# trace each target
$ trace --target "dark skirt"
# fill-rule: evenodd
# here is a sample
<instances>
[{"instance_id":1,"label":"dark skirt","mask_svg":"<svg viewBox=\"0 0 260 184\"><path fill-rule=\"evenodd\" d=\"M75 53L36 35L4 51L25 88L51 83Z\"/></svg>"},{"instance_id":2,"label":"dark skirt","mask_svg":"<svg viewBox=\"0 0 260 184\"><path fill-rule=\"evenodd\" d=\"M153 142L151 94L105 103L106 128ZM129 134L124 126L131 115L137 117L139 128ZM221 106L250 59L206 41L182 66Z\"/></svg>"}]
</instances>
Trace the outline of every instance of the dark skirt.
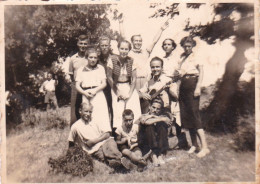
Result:
<instances>
[{"instance_id":1,"label":"dark skirt","mask_svg":"<svg viewBox=\"0 0 260 184\"><path fill-rule=\"evenodd\" d=\"M196 129L200 129L202 128L202 124L199 111L199 105L200 97L194 97L194 92L198 81L198 77L192 76L188 76L186 77L184 76L181 81L179 98L180 110L181 119L182 127L187 129L191 129L195 128Z\"/></svg>"}]
</instances>

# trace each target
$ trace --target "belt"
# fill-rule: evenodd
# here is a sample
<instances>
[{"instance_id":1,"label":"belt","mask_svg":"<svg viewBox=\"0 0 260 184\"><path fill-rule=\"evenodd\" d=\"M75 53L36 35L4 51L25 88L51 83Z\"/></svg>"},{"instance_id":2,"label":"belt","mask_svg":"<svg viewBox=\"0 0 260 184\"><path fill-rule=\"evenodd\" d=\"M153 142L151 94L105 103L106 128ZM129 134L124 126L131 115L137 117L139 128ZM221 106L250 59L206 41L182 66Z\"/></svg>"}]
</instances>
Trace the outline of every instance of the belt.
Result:
<instances>
[{"instance_id":1,"label":"belt","mask_svg":"<svg viewBox=\"0 0 260 184\"><path fill-rule=\"evenodd\" d=\"M97 87L98 86L92 86L88 87L82 87L83 90L93 89Z\"/></svg>"},{"instance_id":2,"label":"belt","mask_svg":"<svg viewBox=\"0 0 260 184\"><path fill-rule=\"evenodd\" d=\"M137 78L147 78L144 76L137 76Z\"/></svg>"},{"instance_id":3,"label":"belt","mask_svg":"<svg viewBox=\"0 0 260 184\"><path fill-rule=\"evenodd\" d=\"M129 81L123 81L125 82L117 81L117 83L129 83Z\"/></svg>"},{"instance_id":4,"label":"belt","mask_svg":"<svg viewBox=\"0 0 260 184\"><path fill-rule=\"evenodd\" d=\"M195 78L199 76L195 74L185 74L187 75L182 76L187 79L191 78Z\"/></svg>"}]
</instances>

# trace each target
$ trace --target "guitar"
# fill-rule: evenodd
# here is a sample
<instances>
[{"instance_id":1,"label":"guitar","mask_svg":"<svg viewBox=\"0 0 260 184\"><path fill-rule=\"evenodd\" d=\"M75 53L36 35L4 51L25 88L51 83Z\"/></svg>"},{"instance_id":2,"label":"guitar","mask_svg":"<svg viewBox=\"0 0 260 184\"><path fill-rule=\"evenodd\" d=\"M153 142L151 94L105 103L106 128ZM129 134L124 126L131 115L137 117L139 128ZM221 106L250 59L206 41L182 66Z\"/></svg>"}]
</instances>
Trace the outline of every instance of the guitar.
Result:
<instances>
[{"instance_id":1,"label":"guitar","mask_svg":"<svg viewBox=\"0 0 260 184\"><path fill-rule=\"evenodd\" d=\"M172 81L170 81L168 82L158 90L154 89L153 89L148 93L151 97L151 101L152 100L158 96L162 91L169 87L170 84L174 82Z\"/></svg>"},{"instance_id":2,"label":"guitar","mask_svg":"<svg viewBox=\"0 0 260 184\"><path fill-rule=\"evenodd\" d=\"M149 100L143 99L142 106L144 109L142 113L147 113L149 110L150 102L155 98L159 96L157 95L160 95L162 91L170 87L170 84L177 82L180 78L180 76L179 75L175 75L173 79L165 84L165 85L158 89L153 89L147 93L150 95L151 99ZM177 99L177 96L173 97L173 98Z\"/></svg>"}]
</instances>

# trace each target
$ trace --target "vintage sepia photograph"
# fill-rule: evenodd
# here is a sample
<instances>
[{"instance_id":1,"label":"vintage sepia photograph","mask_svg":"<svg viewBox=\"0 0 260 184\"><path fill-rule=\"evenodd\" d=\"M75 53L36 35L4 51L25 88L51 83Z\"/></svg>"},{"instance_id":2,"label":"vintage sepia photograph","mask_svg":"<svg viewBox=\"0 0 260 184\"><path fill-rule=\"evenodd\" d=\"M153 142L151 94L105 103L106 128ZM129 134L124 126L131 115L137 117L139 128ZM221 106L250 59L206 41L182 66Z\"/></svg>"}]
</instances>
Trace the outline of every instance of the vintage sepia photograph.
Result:
<instances>
[{"instance_id":1,"label":"vintage sepia photograph","mask_svg":"<svg viewBox=\"0 0 260 184\"><path fill-rule=\"evenodd\" d=\"M256 64L258 60L256 44L258 36L256 13L260 14L257 1L240 1L236 2L214 1L182 1L164 0L154 1L144 0L104 1L91 1L17 1L13 4L7 1L1 3L1 34L2 63L1 85L4 113L1 122L1 135L2 175L3 183L129 183L176 182L259 182L257 158L256 119L257 115L256 103Z\"/></svg>"}]
</instances>

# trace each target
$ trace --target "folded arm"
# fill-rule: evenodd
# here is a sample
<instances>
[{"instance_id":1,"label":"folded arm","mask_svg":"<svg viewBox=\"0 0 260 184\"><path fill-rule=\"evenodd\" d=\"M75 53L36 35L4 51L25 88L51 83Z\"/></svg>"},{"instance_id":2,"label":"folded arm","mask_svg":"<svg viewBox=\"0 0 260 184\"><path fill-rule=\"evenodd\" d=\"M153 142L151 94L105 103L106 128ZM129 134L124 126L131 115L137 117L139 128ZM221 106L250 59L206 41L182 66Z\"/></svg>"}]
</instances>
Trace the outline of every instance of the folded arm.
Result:
<instances>
[{"instance_id":1,"label":"folded arm","mask_svg":"<svg viewBox=\"0 0 260 184\"><path fill-rule=\"evenodd\" d=\"M107 139L110 137L110 133L108 132L104 133L99 137L94 139L84 140L86 141L84 141L87 146L89 147L93 147L94 145Z\"/></svg>"}]
</instances>

